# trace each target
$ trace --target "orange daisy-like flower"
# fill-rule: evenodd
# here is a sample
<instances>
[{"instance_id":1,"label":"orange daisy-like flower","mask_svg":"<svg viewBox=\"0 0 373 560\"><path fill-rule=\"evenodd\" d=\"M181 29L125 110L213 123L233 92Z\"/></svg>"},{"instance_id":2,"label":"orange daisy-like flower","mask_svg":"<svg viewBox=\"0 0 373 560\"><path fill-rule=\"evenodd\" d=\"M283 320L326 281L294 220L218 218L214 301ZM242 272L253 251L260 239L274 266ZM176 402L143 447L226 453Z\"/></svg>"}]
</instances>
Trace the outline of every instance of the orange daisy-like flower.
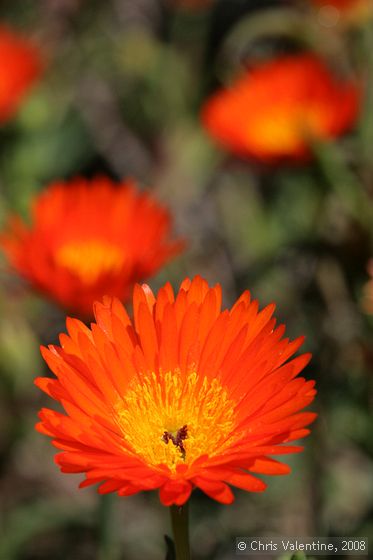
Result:
<instances>
[{"instance_id":1,"label":"orange daisy-like flower","mask_svg":"<svg viewBox=\"0 0 373 560\"><path fill-rule=\"evenodd\" d=\"M267 162L289 158L294 159L304 159L310 155L310 142L311 138L324 139L338 137L356 121L359 107L359 89L354 82L341 82L331 73L322 60L311 54L291 55L267 62L249 71L235 82L230 89L218 91L206 102L202 110L202 120L209 133L222 145L241 156L251 157Z\"/></svg>"},{"instance_id":2,"label":"orange daisy-like flower","mask_svg":"<svg viewBox=\"0 0 373 560\"><path fill-rule=\"evenodd\" d=\"M310 433L306 426L314 420L316 414L300 411L315 398L314 382L297 376L310 359L309 353L290 359L302 343L303 337L291 342L284 337L284 325L275 328L274 304L259 312L257 301L251 301L249 292L245 292L230 310L221 311L221 290L219 285L211 288L200 276L183 282L176 297L170 285L166 284L155 297L148 286L135 286L133 301L134 324L119 301L108 297L95 305L96 322L89 328L77 320L67 319L68 336L62 333L60 340L61 347L42 348L44 358L58 379L38 378L35 383L51 397L62 404L66 414L47 409L41 409L37 430L53 438L53 443L63 451L56 456L56 462L64 473L87 473L82 487L99 483L99 493L115 492L124 497L145 490L159 489L161 502L165 505L181 505L187 501L195 486L216 500L228 504L234 500L230 485L254 492L264 491L266 484L251 473L280 475L289 473L290 467L269 457L301 451L301 447L288 444Z\"/></svg>"},{"instance_id":3,"label":"orange daisy-like flower","mask_svg":"<svg viewBox=\"0 0 373 560\"><path fill-rule=\"evenodd\" d=\"M39 76L42 70L41 54L37 48L28 38L24 37L4 26L0 25L0 122L4 122L13 116L24 96L29 90Z\"/></svg>"},{"instance_id":4,"label":"orange daisy-like flower","mask_svg":"<svg viewBox=\"0 0 373 560\"><path fill-rule=\"evenodd\" d=\"M96 178L92 180L76 179L68 183L56 183L35 198L32 210L33 225L28 226L17 216L11 218L8 230L0 236L0 245L14 268L37 289L65 308L86 316L91 316L93 302L105 295L112 295L124 300L129 297L134 282L147 278L176 253L181 250L182 242L170 240L171 217L168 211L157 203L148 193L138 191L132 183L127 182L117 185L104 178Z\"/></svg>"}]
</instances>

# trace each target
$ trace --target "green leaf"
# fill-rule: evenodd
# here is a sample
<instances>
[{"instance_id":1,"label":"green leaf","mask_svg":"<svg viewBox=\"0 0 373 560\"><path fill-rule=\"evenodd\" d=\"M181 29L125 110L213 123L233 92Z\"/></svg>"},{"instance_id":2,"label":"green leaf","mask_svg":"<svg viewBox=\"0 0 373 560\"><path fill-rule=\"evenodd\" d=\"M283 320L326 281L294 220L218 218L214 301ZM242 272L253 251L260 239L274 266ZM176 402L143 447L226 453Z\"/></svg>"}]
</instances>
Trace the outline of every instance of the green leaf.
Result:
<instances>
[{"instance_id":1,"label":"green leaf","mask_svg":"<svg viewBox=\"0 0 373 560\"><path fill-rule=\"evenodd\" d=\"M167 535L164 535L164 537L166 544L167 550L165 560L176 560L176 556L175 547L173 540Z\"/></svg>"}]
</instances>

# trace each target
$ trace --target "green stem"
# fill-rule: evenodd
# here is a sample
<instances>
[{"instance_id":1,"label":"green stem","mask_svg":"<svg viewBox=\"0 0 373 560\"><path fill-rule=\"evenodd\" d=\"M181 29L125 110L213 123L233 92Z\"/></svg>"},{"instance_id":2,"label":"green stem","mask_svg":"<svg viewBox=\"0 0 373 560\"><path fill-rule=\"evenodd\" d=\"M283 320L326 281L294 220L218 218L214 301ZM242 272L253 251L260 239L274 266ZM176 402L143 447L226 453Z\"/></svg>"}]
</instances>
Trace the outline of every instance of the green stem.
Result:
<instances>
[{"instance_id":1,"label":"green stem","mask_svg":"<svg viewBox=\"0 0 373 560\"><path fill-rule=\"evenodd\" d=\"M189 533L188 504L187 502L183 507L175 506L171 506L170 509L172 526L176 553L176 560L190 560Z\"/></svg>"},{"instance_id":2,"label":"green stem","mask_svg":"<svg viewBox=\"0 0 373 560\"><path fill-rule=\"evenodd\" d=\"M344 160L343 154L340 151L338 146L331 142L314 142L313 149L319 167L329 185L336 194L343 205L346 214L351 216L370 232L372 221L371 200L364 189L363 185L359 179L350 169Z\"/></svg>"},{"instance_id":3,"label":"green stem","mask_svg":"<svg viewBox=\"0 0 373 560\"><path fill-rule=\"evenodd\" d=\"M114 560L115 554L112 537L113 537L112 531L113 525L113 508L115 496L114 494L107 494L99 497L98 512L98 525L99 529L98 538L99 542L98 551L98 560Z\"/></svg>"},{"instance_id":4,"label":"green stem","mask_svg":"<svg viewBox=\"0 0 373 560\"><path fill-rule=\"evenodd\" d=\"M361 159L363 170L370 180L373 172L372 157L373 127L373 38L372 20L370 20L361 28L361 50L360 55L362 59L362 63L366 73L365 88L365 97L364 104L360 121Z\"/></svg>"}]
</instances>

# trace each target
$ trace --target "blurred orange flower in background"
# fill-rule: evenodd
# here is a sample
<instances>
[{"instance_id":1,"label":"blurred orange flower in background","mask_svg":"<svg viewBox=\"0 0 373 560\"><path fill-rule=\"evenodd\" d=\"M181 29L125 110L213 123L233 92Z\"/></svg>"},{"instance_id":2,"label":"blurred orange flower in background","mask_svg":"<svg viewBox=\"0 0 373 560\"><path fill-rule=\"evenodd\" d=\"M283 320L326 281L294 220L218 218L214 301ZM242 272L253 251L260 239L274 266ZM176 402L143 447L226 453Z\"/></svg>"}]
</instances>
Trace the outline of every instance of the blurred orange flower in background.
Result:
<instances>
[{"instance_id":1,"label":"blurred orange flower in background","mask_svg":"<svg viewBox=\"0 0 373 560\"><path fill-rule=\"evenodd\" d=\"M307 53L275 59L249 70L228 89L221 90L211 96L202 109L202 120L209 133L223 146L241 156L254 158L267 162L277 161L283 159L307 159L310 155L310 143L312 139L326 139L338 137L355 123L359 110L359 88L354 81L342 81L332 74L324 62L315 56Z\"/></svg>"},{"instance_id":2,"label":"blurred orange flower in background","mask_svg":"<svg viewBox=\"0 0 373 560\"><path fill-rule=\"evenodd\" d=\"M369 15L373 13L373 4L372 0L310 0L312 4L319 8L325 9L329 9L331 8L337 11L339 15L343 20L358 21L366 19Z\"/></svg>"},{"instance_id":3,"label":"blurred orange flower in background","mask_svg":"<svg viewBox=\"0 0 373 560\"><path fill-rule=\"evenodd\" d=\"M17 216L11 216L7 229L0 237L0 245L14 269L43 294L54 300L63 307L83 315L91 316L93 300L102 298L104 294L114 295L123 300L128 298L134 282L147 278L158 270L164 263L182 249L182 242L170 240L171 218L169 212L147 193L138 191L131 182L125 182L117 185L107 178L96 178L92 180L76 179L68 183L55 183L34 199L32 210L32 225L28 226Z\"/></svg>"},{"instance_id":4,"label":"blurred orange flower in background","mask_svg":"<svg viewBox=\"0 0 373 560\"><path fill-rule=\"evenodd\" d=\"M0 25L0 122L3 122L12 117L18 108L23 98L28 92L41 73L42 69L42 63L41 54L37 47L27 38L12 30L4 25Z\"/></svg>"},{"instance_id":5,"label":"blurred orange flower in background","mask_svg":"<svg viewBox=\"0 0 373 560\"><path fill-rule=\"evenodd\" d=\"M166 284L155 297L149 287L136 285L133 298L134 324L118 300L107 297L95 306L96 323L90 329L78 320L67 319L68 336L63 333L60 338L61 347L51 346L42 350L43 356L58 379L38 378L35 383L51 397L62 404L66 414L42 408L37 429L52 438L55 446L63 451L56 456L56 462L64 473L87 473L82 487L99 482L99 493L117 492L123 497L145 490L159 489L161 502L167 506L186 502L195 486L216 500L228 504L235 499L229 485L255 492L263 491L267 485L251 473L279 475L289 473L289 467L267 456L298 452L303 448L287 444L310 433L305 427L317 416L310 412L301 412L315 397L314 382L297 376L309 361L311 355L305 354L289 360L302 344L303 336L290 343L284 336L284 325L275 328L274 304L259 312L257 302L251 300L249 292L245 292L230 310L221 311L221 289L219 285L212 288L200 277L184 280L176 297L170 285Z\"/></svg>"}]
</instances>

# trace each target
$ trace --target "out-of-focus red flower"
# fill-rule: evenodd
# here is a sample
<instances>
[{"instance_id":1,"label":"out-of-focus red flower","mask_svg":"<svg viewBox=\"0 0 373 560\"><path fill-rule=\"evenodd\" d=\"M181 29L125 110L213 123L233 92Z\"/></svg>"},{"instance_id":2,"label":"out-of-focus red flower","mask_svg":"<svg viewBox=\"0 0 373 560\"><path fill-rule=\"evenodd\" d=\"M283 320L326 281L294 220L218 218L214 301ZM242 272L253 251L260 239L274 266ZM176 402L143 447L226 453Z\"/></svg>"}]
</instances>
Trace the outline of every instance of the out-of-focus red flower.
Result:
<instances>
[{"instance_id":1,"label":"out-of-focus red flower","mask_svg":"<svg viewBox=\"0 0 373 560\"><path fill-rule=\"evenodd\" d=\"M170 240L171 218L169 212L147 193L138 191L132 183L127 182L117 185L105 178L96 178L92 180L76 179L68 183L55 183L33 200L32 225L28 226L17 216L11 217L8 228L0 237L0 244L14 269L42 293L66 308L84 316L92 314L92 303L106 294L116 296L125 301L129 297L134 282L147 278L158 270L164 263L181 250L182 242Z\"/></svg>"},{"instance_id":2,"label":"out-of-focus red flower","mask_svg":"<svg viewBox=\"0 0 373 560\"><path fill-rule=\"evenodd\" d=\"M310 0L312 4L318 8L332 8L338 11L342 21L360 21L366 19L369 15L373 13L373 4L372 0Z\"/></svg>"},{"instance_id":3,"label":"out-of-focus red flower","mask_svg":"<svg viewBox=\"0 0 373 560\"><path fill-rule=\"evenodd\" d=\"M339 80L328 68L323 61L311 54L292 55L273 60L249 70L227 89L220 90L207 100L202 110L202 121L208 131L221 145L239 155L246 157L251 157L267 162L277 161L283 159L304 159L310 156L310 139L328 139L338 137L355 123L359 109L359 88L355 82Z\"/></svg>"},{"instance_id":4,"label":"out-of-focus red flower","mask_svg":"<svg viewBox=\"0 0 373 560\"><path fill-rule=\"evenodd\" d=\"M261 493L267 485L254 474L280 475L289 473L290 467L270 457L302 451L301 447L288 444L309 434L307 427L317 415L302 410L312 402L316 393L313 382L298 376L310 359L310 354L292 357L303 342L303 336L291 343L284 335L284 325L275 327L274 304L259 312L257 302L251 300L249 292L245 292L230 310L221 311L221 289L219 284L211 289L201 277L184 280L177 295L167 283L155 297L148 286L135 286L133 299L134 319L133 324L120 302L109 298L95 305L96 324L89 329L80 321L67 319L68 335L60 335L61 347L51 346L41 352L57 379L38 378L35 384L63 406L65 413L44 409L40 412L39 431L53 438L53 444L62 451L55 459L64 473L86 473L86 480L80 485L100 484L99 493L117 492L123 497L145 490L159 489L161 502L165 505L183 505L195 486L217 501L228 504L234 499L230 486Z\"/></svg>"},{"instance_id":5,"label":"out-of-focus red flower","mask_svg":"<svg viewBox=\"0 0 373 560\"><path fill-rule=\"evenodd\" d=\"M41 73L42 69L42 63L41 54L39 50L28 38L21 35L7 27L0 24L0 124L12 117L17 110L23 98L28 92Z\"/></svg>"}]
</instances>

